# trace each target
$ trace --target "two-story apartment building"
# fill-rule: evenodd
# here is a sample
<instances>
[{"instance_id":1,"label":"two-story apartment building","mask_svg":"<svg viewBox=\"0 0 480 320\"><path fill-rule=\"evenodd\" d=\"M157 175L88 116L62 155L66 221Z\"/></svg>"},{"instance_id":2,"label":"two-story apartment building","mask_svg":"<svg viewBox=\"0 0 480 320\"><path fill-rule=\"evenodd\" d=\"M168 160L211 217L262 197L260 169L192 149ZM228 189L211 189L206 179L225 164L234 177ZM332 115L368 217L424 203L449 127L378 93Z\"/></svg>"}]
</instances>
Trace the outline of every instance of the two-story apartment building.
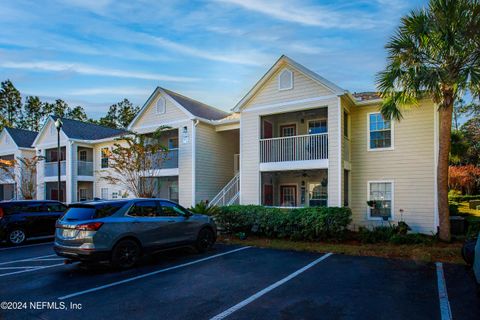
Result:
<instances>
[{"instance_id":1,"label":"two-story apartment building","mask_svg":"<svg viewBox=\"0 0 480 320\"><path fill-rule=\"evenodd\" d=\"M103 143L113 144L115 139L124 134L125 130L119 130L71 119L61 118L63 124L60 131L60 154L57 147L57 129L54 124L57 117L50 116L33 142L37 155L45 159L37 165L37 199L58 200L68 203L79 201L88 200L99 197L100 193L95 192L96 184L101 180L99 174L102 168L101 149ZM61 191L58 190L58 159L60 161ZM111 188L113 193L120 193L118 185ZM103 196L108 197L104 192Z\"/></svg>"},{"instance_id":2,"label":"two-story apartment building","mask_svg":"<svg viewBox=\"0 0 480 320\"><path fill-rule=\"evenodd\" d=\"M438 226L435 177L437 146L437 110L432 101L424 101L404 114L404 119L400 122L384 119L378 111L382 100L374 94L352 94L283 55L240 101L233 110L240 113L240 203L287 207L324 206L347 206L352 208L354 226L380 224L386 221L406 221L415 231L434 232Z\"/></svg>"},{"instance_id":3,"label":"two-story apartment building","mask_svg":"<svg viewBox=\"0 0 480 320\"><path fill-rule=\"evenodd\" d=\"M208 199L212 205L226 205L235 203L285 207L331 206L349 206L353 212L353 227L405 221L416 231L434 233L438 225L436 198L436 160L438 149L438 119L437 110L432 101L426 100L406 112L402 121L391 121L382 117L379 110L382 100L374 93L352 94L289 58L283 55L237 104L233 113L227 113L178 93L160 87L156 88L127 129L148 136L160 127L168 127L162 138L163 144L169 148L167 160L146 178L155 179L158 197L172 199L187 207ZM38 169L38 198L53 199L60 198L68 203L94 198L133 197L127 193L124 186L112 185L100 177L112 173L108 163L108 152L115 140L126 132L63 118L60 155L56 150L55 118L51 116L33 143L37 154L46 157ZM56 189L57 174L56 161L59 157L62 162L61 175L65 194L59 195Z\"/></svg>"},{"instance_id":4,"label":"two-story apartment building","mask_svg":"<svg viewBox=\"0 0 480 320\"><path fill-rule=\"evenodd\" d=\"M21 185L22 181L21 176L22 172L21 168L22 164L19 159L30 159L35 156L35 150L32 146L34 140L37 135L37 132L13 128L4 128L0 134L0 160L4 160L14 164L8 171L0 170L0 200L22 199Z\"/></svg>"}]
</instances>

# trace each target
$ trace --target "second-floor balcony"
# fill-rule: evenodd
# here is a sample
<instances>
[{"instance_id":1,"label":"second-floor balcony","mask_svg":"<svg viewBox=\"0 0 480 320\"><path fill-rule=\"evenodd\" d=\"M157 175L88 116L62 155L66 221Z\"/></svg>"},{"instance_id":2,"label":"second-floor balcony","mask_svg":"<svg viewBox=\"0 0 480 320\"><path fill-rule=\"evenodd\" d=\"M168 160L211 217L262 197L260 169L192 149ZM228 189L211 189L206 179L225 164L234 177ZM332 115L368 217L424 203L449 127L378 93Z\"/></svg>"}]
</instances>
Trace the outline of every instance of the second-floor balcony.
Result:
<instances>
[{"instance_id":1,"label":"second-floor balcony","mask_svg":"<svg viewBox=\"0 0 480 320\"><path fill-rule=\"evenodd\" d=\"M171 149L165 152L160 152L152 156L152 169L171 169L178 168L178 148L174 148L176 149Z\"/></svg>"},{"instance_id":2,"label":"second-floor balcony","mask_svg":"<svg viewBox=\"0 0 480 320\"><path fill-rule=\"evenodd\" d=\"M280 137L265 139L260 139L260 163L295 161L318 160L323 160L328 159L328 133L320 133L318 134L310 134L284 137Z\"/></svg>"},{"instance_id":3,"label":"second-floor balcony","mask_svg":"<svg viewBox=\"0 0 480 320\"><path fill-rule=\"evenodd\" d=\"M91 161L77 161L77 175L82 176L93 176L93 162Z\"/></svg>"},{"instance_id":4,"label":"second-floor balcony","mask_svg":"<svg viewBox=\"0 0 480 320\"><path fill-rule=\"evenodd\" d=\"M51 177L58 176L58 162L56 161L52 162L45 162L44 169L44 173L45 177ZM66 162L65 160L60 162L60 175L62 175L62 176L66 174Z\"/></svg>"},{"instance_id":5,"label":"second-floor balcony","mask_svg":"<svg viewBox=\"0 0 480 320\"><path fill-rule=\"evenodd\" d=\"M15 176L14 175L14 168L12 167L13 168L8 168L0 169L0 183L4 183L8 181L14 180Z\"/></svg>"}]
</instances>

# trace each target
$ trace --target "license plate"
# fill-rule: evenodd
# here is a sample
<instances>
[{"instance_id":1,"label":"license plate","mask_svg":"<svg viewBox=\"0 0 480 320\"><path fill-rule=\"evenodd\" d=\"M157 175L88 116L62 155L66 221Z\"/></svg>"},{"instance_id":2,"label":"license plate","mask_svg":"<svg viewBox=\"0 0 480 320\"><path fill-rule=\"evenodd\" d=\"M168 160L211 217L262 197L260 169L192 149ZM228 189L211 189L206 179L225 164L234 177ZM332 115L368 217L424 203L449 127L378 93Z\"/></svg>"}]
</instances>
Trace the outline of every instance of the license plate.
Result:
<instances>
[{"instance_id":1,"label":"license plate","mask_svg":"<svg viewBox=\"0 0 480 320\"><path fill-rule=\"evenodd\" d=\"M62 233L62 237L67 238L72 238L76 236L78 230L72 229L63 229Z\"/></svg>"}]
</instances>

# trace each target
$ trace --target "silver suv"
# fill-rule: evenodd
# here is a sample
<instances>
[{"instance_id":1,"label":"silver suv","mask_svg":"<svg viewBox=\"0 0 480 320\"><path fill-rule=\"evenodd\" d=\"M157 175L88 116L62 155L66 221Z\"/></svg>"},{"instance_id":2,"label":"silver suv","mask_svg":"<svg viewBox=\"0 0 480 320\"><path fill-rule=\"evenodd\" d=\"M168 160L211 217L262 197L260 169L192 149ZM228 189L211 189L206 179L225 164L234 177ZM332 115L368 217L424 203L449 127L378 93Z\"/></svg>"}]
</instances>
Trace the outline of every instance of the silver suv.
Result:
<instances>
[{"instance_id":1,"label":"silver suv","mask_svg":"<svg viewBox=\"0 0 480 320\"><path fill-rule=\"evenodd\" d=\"M162 199L126 199L115 201L96 201L71 204L65 215L57 220L54 249L57 255L76 261L88 262L109 261L114 267L123 268L129 268L135 265L143 254L168 248L184 246L193 246L200 252L204 252L212 246L216 239L216 225L211 217L192 213L174 202Z\"/></svg>"}]
</instances>

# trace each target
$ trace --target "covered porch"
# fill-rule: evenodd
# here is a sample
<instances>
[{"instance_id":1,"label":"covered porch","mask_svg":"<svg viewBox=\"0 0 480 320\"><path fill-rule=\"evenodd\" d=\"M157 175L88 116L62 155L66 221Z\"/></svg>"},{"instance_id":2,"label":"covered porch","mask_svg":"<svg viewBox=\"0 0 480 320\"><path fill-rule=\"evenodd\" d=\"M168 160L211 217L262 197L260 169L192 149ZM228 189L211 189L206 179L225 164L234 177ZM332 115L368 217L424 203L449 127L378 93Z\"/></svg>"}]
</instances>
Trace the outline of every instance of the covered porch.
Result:
<instances>
[{"instance_id":1,"label":"covered porch","mask_svg":"<svg viewBox=\"0 0 480 320\"><path fill-rule=\"evenodd\" d=\"M0 201L16 199L16 195L15 184L11 183L13 184L0 184Z\"/></svg>"},{"instance_id":2,"label":"covered porch","mask_svg":"<svg viewBox=\"0 0 480 320\"><path fill-rule=\"evenodd\" d=\"M328 169L315 169L313 170L301 170L283 171L261 172L261 203L265 206L288 207L310 207L327 206L328 202Z\"/></svg>"},{"instance_id":3,"label":"covered porch","mask_svg":"<svg viewBox=\"0 0 480 320\"><path fill-rule=\"evenodd\" d=\"M154 195L156 198L167 199L177 203L179 202L178 176L166 176L162 177L149 177L145 179L153 179L155 191Z\"/></svg>"}]
</instances>

